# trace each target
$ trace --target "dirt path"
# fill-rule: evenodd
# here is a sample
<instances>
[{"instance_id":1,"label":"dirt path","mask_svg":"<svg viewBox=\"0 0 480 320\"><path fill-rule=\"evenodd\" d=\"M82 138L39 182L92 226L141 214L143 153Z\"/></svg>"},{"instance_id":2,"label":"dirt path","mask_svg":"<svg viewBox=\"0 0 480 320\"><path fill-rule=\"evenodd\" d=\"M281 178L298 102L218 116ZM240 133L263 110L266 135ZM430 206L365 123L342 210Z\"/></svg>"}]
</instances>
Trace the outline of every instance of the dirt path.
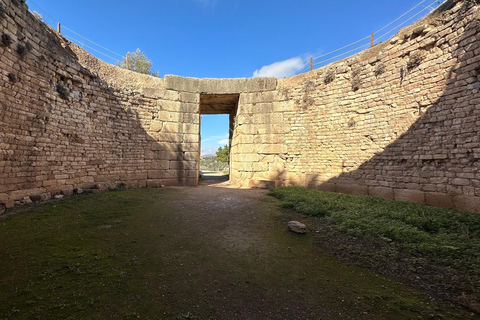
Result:
<instances>
[{"instance_id":1,"label":"dirt path","mask_svg":"<svg viewBox=\"0 0 480 320\"><path fill-rule=\"evenodd\" d=\"M171 269L169 303L186 311L181 314L216 319L405 319L438 317L436 308L444 309L426 296L393 281L378 276L364 269L340 263L314 245L315 229L310 229L308 235L297 235L286 231L286 224L291 219L306 220L294 213L279 210L274 199L265 196L266 190L240 190L215 186L192 188L179 188L175 190L186 199L169 204L175 214L163 220L163 230L177 230L168 236L177 247L168 260L168 265L176 264L178 268ZM460 318L465 317L465 313L461 312ZM455 314L450 314L448 318L454 318Z\"/></svg>"},{"instance_id":2,"label":"dirt path","mask_svg":"<svg viewBox=\"0 0 480 320\"><path fill-rule=\"evenodd\" d=\"M435 301L424 294L364 269L339 262L316 245L315 221L278 208L278 201L267 196L265 190L247 190L207 185L193 188L146 189L78 196L44 205L6 219L0 225L0 259L3 263L0 272L0 318L17 319L33 318L46 319L286 319L464 319L474 317L470 313L440 301ZM295 235L286 230L287 221L294 219L307 222L310 226L307 235Z\"/></svg>"}]
</instances>

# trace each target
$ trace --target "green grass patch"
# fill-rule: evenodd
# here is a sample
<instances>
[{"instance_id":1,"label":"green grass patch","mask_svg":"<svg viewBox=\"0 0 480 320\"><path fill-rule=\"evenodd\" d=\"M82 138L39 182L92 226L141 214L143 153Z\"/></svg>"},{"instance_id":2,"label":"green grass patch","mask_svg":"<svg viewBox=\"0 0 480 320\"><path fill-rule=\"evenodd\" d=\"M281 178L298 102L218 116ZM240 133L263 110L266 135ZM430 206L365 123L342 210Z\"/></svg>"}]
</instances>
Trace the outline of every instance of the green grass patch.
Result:
<instances>
[{"instance_id":1,"label":"green grass patch","mask_svg":"<svg viewBox=\"0 0 480 320\"><path fill-rule=\"evenodd\" d=\"M298 187L282 187L270 191L269 195L273 196L281 200L281 207L291 208L303 214L320 217L329 217L335 226L352 235L358 236L378 238L382 237L389 238L402 247L414 253L428 257L444 265L467 269L476 273L480 273L480 215L471 213L427 206L419 204L382 199L377 197L339 194Z\"/></svg>"}]
</instances>

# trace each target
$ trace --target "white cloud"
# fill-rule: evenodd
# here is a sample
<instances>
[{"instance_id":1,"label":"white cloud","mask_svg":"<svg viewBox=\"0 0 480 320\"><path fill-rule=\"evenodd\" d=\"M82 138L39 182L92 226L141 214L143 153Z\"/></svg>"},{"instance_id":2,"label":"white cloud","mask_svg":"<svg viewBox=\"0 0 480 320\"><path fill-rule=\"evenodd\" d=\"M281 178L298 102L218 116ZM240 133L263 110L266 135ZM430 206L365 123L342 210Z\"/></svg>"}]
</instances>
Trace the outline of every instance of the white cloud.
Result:
<instances>
[{"instance_id":1,"label":"white cloud","mask_svg":"<svg viewBox=\"0 0 480 320\"><path fill-rule=\"evenodd\" d=\"M219 141L218 140L218 144L223 145L225 145L229 143L229 139L223 139Z\"/></svg>"},{"instance_id":2,"label":"white cloud","mask_svg":"<svg viewBox=\"0 0 480 320\"><path fill-rule=\"evenodd\" d=\"M211 136L201 140L202 143L209 141L211 141L219 139L224 139L228 137L228 133L225 133L227 134L216 136Z\"/></svg>"},{"instance_id":3,"label":"white cloud","mask_svg":"<svg viewBox=\"0 0 480 320\"><path fill-rule=\"evenodd\" d=\"M299 57L293 58L278 62L268 65L264 66L258 70L258 69L253 73L253 77L273 77L280 78L287 77L291 76L297 72L302 70L305 66L306 60Z\"/></svg>"}]
</instances>

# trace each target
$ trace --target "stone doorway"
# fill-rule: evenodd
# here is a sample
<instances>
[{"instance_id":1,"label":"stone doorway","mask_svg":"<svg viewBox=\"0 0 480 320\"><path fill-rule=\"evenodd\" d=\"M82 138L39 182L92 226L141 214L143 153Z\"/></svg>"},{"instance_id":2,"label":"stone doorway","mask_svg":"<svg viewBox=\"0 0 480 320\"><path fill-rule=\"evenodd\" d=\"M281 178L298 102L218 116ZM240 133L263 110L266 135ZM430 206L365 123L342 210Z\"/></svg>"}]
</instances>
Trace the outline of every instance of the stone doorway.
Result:
<instances>
[{"instance_id":1,"label":"stone doorway","mask_svg":"<svg viewBox=\"0 0 480 320\"><path fill-rule=\"evenodd\" d=\"M200 109L199 107L200 119L202 115L212 115L229 114L229 123L228 146L231 151L231 143L234 129L235 125L235 118L237 113L240 94L200 94ZM199 144L199 148L198 175L200 178L200 162L202 146L201 145L202 138L201 135L201 131L202 121L200 120ZM232 155L230 151L229 169L231 166ZM230 169L229 170L228 175L230 175ZM218 180L217 178L212 180Z\"/></svg>"}]
</instances>

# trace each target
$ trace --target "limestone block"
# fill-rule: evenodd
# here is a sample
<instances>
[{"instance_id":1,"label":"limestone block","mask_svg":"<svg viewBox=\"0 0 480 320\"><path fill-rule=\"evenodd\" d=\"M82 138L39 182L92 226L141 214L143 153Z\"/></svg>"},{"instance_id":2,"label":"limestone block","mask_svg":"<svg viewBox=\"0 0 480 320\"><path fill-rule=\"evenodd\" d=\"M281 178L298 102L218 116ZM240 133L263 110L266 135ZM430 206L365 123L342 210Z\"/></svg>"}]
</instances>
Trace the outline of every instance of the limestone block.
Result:
<instances>
[{"instance_id":1,"label":"limestone block","mask_svg":"<svg viewBox=\"0 0 480 320\"><path fill-rule=\"evenodd\" d=\"M369 187L368 192L369 195L378 197L386 199L394 199L394 193L393 188L383 187Z\"/></svg>"},{"instance_id":2,"label":"limestone block","mask_svg":"<svg viewBox=\"0 0 480 320\"><path fill-rule=\"evenodd\" d=\"M453 197L450 195L445 193L427 192L426 191L425 196L426 204L429 205L439 207L455 209L455 204L453 201Z\"/></svg>"},{"instance_id":3,"label":"limestone block","mask_svg":"<svg viewBox=\"0 0 480 320\"><path fill-rule=\"evenodd\" d=\"M247 79L246 87L246 91L249 92L270 91L272 91L276 89L277 85L277 79L275 78L249 78L251 79Z\"/></svg>"},{"instance_id":4,"label":"limestone block","mask_svg":"<svg viewBox=\"0 0 480 320\"><path fill-rule=\"evenodd\" d=\"M170 168L169 160L154 160L156 161L152 161L151 165L150 163L150 168L153 170L166 170Z\"/></svg>"},{"instance_id":5,"label":"limestone block","mask_svg":"<svg viewBox=\"0 0 480 320\"><path fill-rule=\"evenodd\" d=\"M196 78L183 77L179 76L171 75L166 75L164 76L165 88L168 89L177 91L190 92L199 92L199 87L200 79Z\"/></svg>"},{"instance_id":6,"label":"limestone block","mask_svg":"<svg viewBox=\"0 0 480 320\"><path fill-rule=\"evenodd\" d=\"M425 203L425 193L421 191L417 190L399 189L394 189L394 199L398 201L406 201L420 203Z\"/></svg>"},{"instance_id":7,"label":"limestone block","mask_svg":"<svg viewBox=\"0 0 480 320\"><path fill-rule=\"evenodd\" d=\"M145 87L141 89L142 94L148 97L157 99L162 98L164 97L165 93L164 89L154 88Z\"/></svg>"},{"instance_id":8,"label":"limestone block","mask_svg":"<svg viewBox=\"0 0 480 320\"><path fill-rule=\"evenodd\" d=\"M325 183L321 183L317 184L316 189L323 191L334 192L336 192L336 185L335 183L323 182Z\"/></svg>"},{"instance_id":9,"label":"limestone block","mask_svg":"<svg viewBox=\"0 0 480 320\"><path fill-rule=\"evenodd\" d=\"M200 101L200 96L198 93L182 92L181 92L179 97L180 101L184 102L193 103L199 103Z\"/></svg>"},{"instance_id":10,"label":"limestone block","mask_svg":"<svg viewBox=\"0 0 480 320\"><path fill-rule=\"evenodd\" d=\"M453 201L457 210L463 210L473 212L480 213L480 197L460 196L455 196L454 198L453 196Z\"/></svg>"},{"instance_id":11,"label":"limestone block","mask_svg":"<svg viewBox=\"0 0 480 320\"><path fill-rule=\"evenodd\" d=\"M150 129L152 131L158 132L162 131L164 124L164 123L165 122L156 120L151 122Z\"/></svg>"},{"instance_id":12,"label":"limestone block","mask_svg":"<svg viewBox=\"0 0 480 320\"><path fill-rule=\"evenodd\" d=\"M275 186L275 181L271 180L259 180L251 179L248 184L250 188L273 189Z\"/></svg>"},{"instance_id":13,"label":"limestone block","mask_svg":"<svg viewBox=\"0 0 480 320\"><path fill-rule=\"evenodd\" d=\"M165 177L165 170L148 170L147 174L147 178L150 179L160 179Z\"/></svg>"},{"instance_id":14,"label":"limestone block","mask_svg":"<svg viewBox=\"0 0 480 320\"><path fill-rule=\"evenodd\" d=\"M202 93L211 94L238 94L245 91L246 87L247 79L243 78L231 78L229 79L200 79L199 91Z\"/></svg>"},{"instance_id":15,"label":"limestone block","mask_svg":"<svg viewBox=\"0 0 480 320\"><path fill-rule=\"evenodd\" d=\"M183 119L183 113L171 111L160 111L156 113L155 114L155 119L156 121L160 121L181 122Z\"/></svg>"},{"instance_id":16,"label":"limestone block","mask_svg":"<svg viewBox=\"0 0 480 320\"><path fill-rule=\"evenodd\" d=\"M336 183L336 192L348 194L361 195L367 195L368 193L368 188L369 187L355 184L350 184Z\"/></svg>"}]
</instances>

